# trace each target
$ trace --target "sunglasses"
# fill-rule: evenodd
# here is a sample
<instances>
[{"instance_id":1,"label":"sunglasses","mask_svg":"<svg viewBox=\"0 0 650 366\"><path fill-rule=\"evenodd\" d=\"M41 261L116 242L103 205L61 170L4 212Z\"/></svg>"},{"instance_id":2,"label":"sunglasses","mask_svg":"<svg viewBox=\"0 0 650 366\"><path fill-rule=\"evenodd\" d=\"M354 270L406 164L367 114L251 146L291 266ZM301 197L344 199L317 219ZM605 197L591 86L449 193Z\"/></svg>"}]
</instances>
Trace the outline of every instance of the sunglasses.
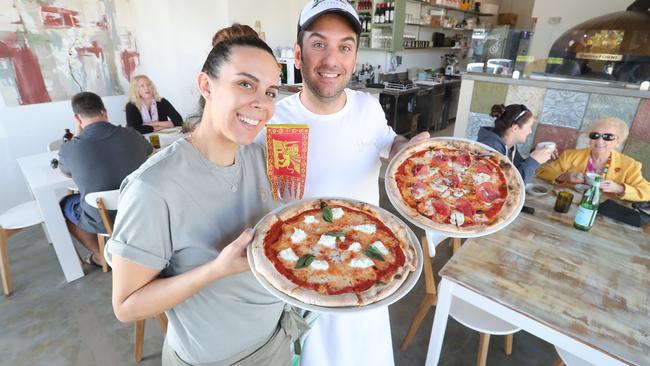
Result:
<instances>
[{"instance_id":1,"label":"sunglasses","mask_svg":"<svg viewBox=\"0 0 650 366\"><path fill-rule=\"evenodd\" d=\"M597 140L602 137L603 140L606 141L612 141L616 139L616 135L614 134L608 133L604 133L602 134L597 132L593 132L589 134L589 138L593 140Z\"/></svg>"}]
</instances>

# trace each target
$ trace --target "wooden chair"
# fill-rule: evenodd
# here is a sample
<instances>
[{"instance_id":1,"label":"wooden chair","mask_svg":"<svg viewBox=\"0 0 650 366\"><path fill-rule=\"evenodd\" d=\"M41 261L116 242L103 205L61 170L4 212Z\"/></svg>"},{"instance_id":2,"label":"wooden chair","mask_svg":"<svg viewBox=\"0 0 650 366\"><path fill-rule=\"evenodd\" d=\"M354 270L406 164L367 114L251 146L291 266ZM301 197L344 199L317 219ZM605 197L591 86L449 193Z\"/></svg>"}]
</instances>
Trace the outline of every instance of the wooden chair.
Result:
<instances>
[{"instance_id":1,"label":"wooden chair","mask_svg":"<svg viewBox=\"0 0 650 366\"><path fill-rule=\"evenodd\" d=\"M119 189L114 190L94 192L86 194L85 198L85 202L92 207L97 208L103 223L106 233L98 233L97 236L99 247L99 251L101 254L100 259L103 272L108 272L108 266L104 256L104 250L107 239L112 235L113 229L113 223L111 218L108 213L109 210L113 211L117 210L117 203L119 195Z\"/></svg>"},{"instance_id":2,"label":"wooden chair","mask_svg":"<svg viewBox=\"0 0 650 366\"><path fill-rule=\"evenodd\" d=\"M12 279L10 268L7 244L9 238L24 228L43 223L43 219L40 210L36 201L31 201L9 209L0 215L0 273L3 286L4 294L8 296L13 292Z\"/></svg>"},{"instance_id":3,"label":"wooden chair","mask_svg":"<svg viewBox=\"0 0 650 366\"><path fill-rule=\"evenodd\" d=\"M104 255L106 240L112 236L113 230L113 222L108 213L108 210L117 210L119 194L119 188L118 190L104 191L90 193L85 196L85 201L90 205L98 209L107 234L98 234L99 249L102 254L101 258L102 264L102 271L107 273L109 264ZM140 362L142 358L145 324L145 320L139 320L135 322L135 358L136 362ZM168 320L164 313L160 313L155 316L162 331L166 334Z\"/></svg>"},{"instance_id":4,"label":"wooden chair","mask_svg":"<svg viewBox=\"0 0 650 366\"><path fill-rule=\"evenodd\" d=\"M457 298L453 298L450 308L450 315L459 322L469 328L479 331L480 335L478 355L477 358L477 366L485 366L489 344L490 335L506 335L505 342L505 354L510 355L512 351L513 334L520 329L489 314ZM421 241L424 254L423 263L425 275L425 296L419 306L414 319L405 338L400 346L401 351L405 351L409 346L424 318L433 305L437 305L437 294L435 281L430 256L430 244L426 238L422 238ZM461 246L461 238L449 238L452 249L452 254L456 254Z\"/></svg>"},{"instance_id":5,"label":"wooden chair","mask_svg":"<svg viewBox=\"0 0 650 366\"><path fill-rule=\"evenodd\" d=\"M569 352L557 347L555 347L558 354L558 357L552 366L595 366L595 365L580 358L576 356Z\"/></svg>"},{"instance_id":6,"label":"wooden chair","mask_svg":"<svg viewBox=\"0 0 650 366\"><path fill-rule=\"evenodd\" d=\"M434 246L439 243L428 243L427 237L422 237L421 241L423 249L423 261L425 285L425 296L421 301L413 321L408 331L406 336L400 346L400 350L404 351L409 347L423 320L431 308L437 304L437 293L435 279L433 273L430 251L430 245ZM460 247L461 243L461 239L457 238L449 238L453 249L454 254Z\"/></svg>"}]
</instances>

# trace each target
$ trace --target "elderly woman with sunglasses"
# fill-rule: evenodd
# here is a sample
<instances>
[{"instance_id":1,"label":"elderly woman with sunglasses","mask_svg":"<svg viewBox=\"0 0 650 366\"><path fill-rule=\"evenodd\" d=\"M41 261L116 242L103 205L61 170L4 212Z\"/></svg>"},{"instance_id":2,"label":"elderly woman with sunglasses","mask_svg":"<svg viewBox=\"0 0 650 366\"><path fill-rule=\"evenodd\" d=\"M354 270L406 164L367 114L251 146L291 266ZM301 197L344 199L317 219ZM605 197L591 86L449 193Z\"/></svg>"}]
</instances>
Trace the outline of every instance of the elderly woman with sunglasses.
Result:
<instances>
[{"instance_id":1,"label":"elderly woman with sunglasses","mask_svg":"<svg viewBox=\"0 0 650 366\"><path fill-rule=\"evenodd\" d=\"M615 148L623 144L628 135L628 128L624 121L617 118L607 117L598 120L591 124L587 132L589 139L589 147L582 149L569 149L564 151L558 160L550 162L540 167L537 173L538 177L556 184L576 184L585 183L585 174L590 173L595 173L603 176L603 181L600 187L602 191L614 195L623 200L634 201L650 201L650 182L643 177L641 163L615 150Z\"/></svg>"},{"instance_id":2,"label":"elderly woman with sunglasses","mask_svg":"<svg viewBox=\"0 0 650 366\"><path fill-rule=\"evenodd\" d=\"M531 152L528 158L524 158L518 151L516 145L524 143L532 131L534 120L534 116L524 104L513 104L506 106L502 104L492 105L490 116L495 118L494 127L483 127L479 130L477 141L491 147L509 158L518 170L521 175L523 180L527 182L534 177L536 171L539 166L555 156L555 147L550 147L537 149Z\"/></svg>"}]
</instances>

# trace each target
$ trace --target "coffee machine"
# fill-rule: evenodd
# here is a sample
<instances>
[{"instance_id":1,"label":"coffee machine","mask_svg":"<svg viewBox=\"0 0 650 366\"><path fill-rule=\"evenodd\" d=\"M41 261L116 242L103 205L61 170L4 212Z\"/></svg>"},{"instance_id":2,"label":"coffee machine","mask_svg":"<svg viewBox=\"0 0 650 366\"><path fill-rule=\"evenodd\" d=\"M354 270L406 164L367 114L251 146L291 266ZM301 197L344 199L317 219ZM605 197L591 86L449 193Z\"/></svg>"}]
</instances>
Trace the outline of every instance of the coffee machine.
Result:
<instances>
[{"instance_id":1,"label":"coffee machine","mask_svg":"<svg viewBox=\"0 0 650 366\"><path fill-rule=\"evenodd\" d=\"M456 66L458 63L457 56L454 54L444 54L446 55L440 57L443 59L444 65L445 75L450 76L452 76L456 74Z\"/></svg>"}]
</instances>

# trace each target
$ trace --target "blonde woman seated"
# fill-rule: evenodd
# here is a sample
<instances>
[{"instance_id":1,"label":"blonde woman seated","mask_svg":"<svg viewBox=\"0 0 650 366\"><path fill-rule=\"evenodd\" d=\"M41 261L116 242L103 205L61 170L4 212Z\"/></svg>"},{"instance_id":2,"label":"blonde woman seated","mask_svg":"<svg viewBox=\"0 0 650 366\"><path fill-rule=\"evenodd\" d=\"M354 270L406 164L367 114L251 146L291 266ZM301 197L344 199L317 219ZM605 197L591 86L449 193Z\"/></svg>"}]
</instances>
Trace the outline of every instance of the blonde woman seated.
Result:
<instances>
[{"instance_id":1,"label":"blonde woman seated","mask_svg":"<svg viewBox=\"0 0 650 366\"><path fill-rule=\"evenodd\" d=\"M611 194L622 200L635 201L650 201L650 183L642 176L642 164L634 159L616 151L616 147L623 144L627 137L629 132L627 125L619 118L606 117L592 123L587 132L589 139L589 147L582 149L570 149L563 151L559 159L540 166L536 176L555 184L576 184L585 183L585 173L598 173L604 178L600 187L603 192Z\"/></svg>"},{"instance_id":2,"label":"blonde woman seated","mask_svg":"<svg viewBox=\"0 0 650 366\"><path fill-rule=\"evenodd\" d=\"M135 129L144 134L149 133L176 126L182 125L182 117L169 101L164 98L161 98L153 82L145 75L137 75L132 78L130 83L129 100L125 107L127 126Z\"/></svg>"}]
</instances>

